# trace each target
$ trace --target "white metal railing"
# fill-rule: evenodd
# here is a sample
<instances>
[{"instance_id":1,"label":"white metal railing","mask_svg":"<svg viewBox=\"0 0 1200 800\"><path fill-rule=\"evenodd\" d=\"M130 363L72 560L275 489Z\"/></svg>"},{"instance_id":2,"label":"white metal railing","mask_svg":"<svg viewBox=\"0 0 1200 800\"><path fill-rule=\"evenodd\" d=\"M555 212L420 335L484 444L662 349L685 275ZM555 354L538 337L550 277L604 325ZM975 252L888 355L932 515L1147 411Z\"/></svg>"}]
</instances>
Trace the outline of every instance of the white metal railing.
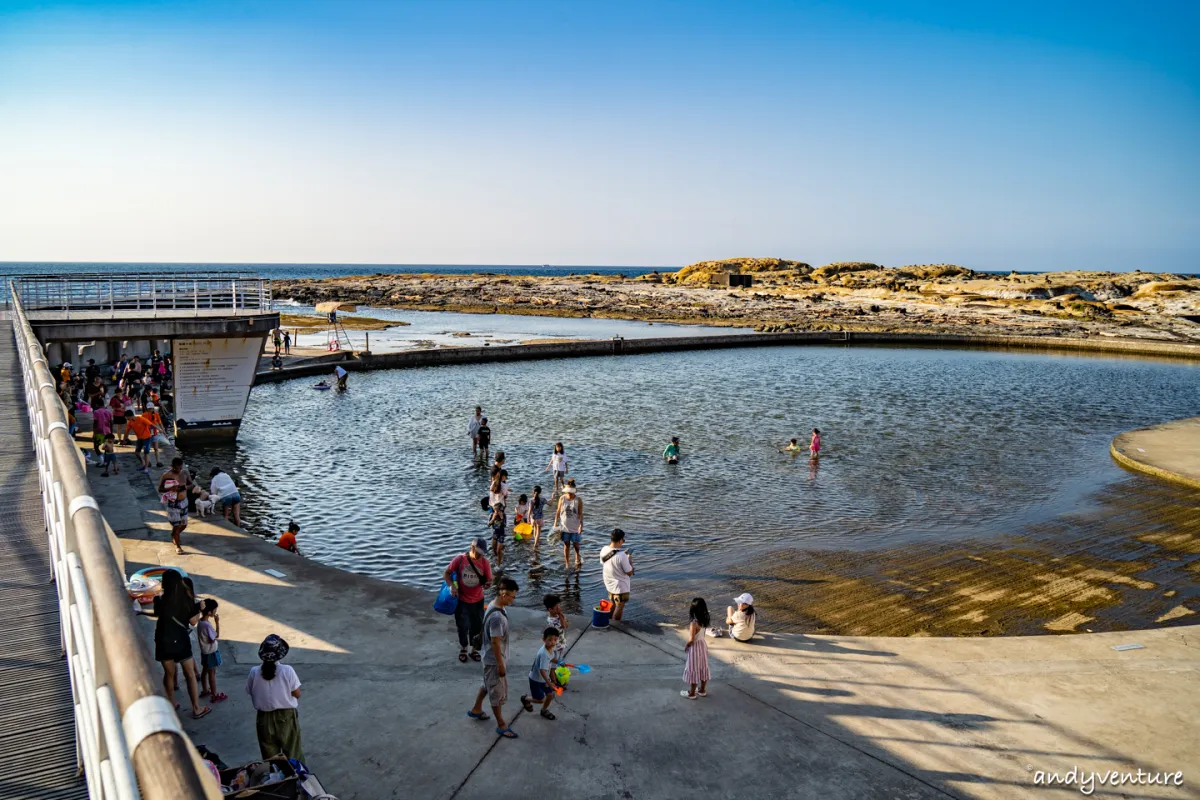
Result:
<instances>
[{"instance_id":1,"label":"white metal railing","mask_svg":"<svg viewBox=\"0 0 1200 800\"><path fill-rule=\"evenodd\" d=\"M68 665L75 712L77 765L87 779L90 800L198 800L207 796L173 707L157 691L150 661L137 630L128 595L96 500L91 496L81 454L68 433L65 408L59 398L42 349L27 320L19 293L13 288L11 304L16 347L22 370L29 421L35 449L51 560L51 579L57 590L64 655Z\"/></svg>"},{"instance_id":2,"label":"white metal railing","mask_svg":"<svg viewBox=\"0 0 1200 800\"><path fill-rule=\"evenodd\" d=\"M53 276L22 276L12 279L12 296L19 299L26 312L53 311L62 313L69 319L72 312L107 313L114 315L130 312L165 312L175 316L189 312L258 310L269 311L271 307L271 283L269 279L239 275L199 273L182 273L176 276L129 274L120 275L80 274Z\"/></svg>"}]
</instances>

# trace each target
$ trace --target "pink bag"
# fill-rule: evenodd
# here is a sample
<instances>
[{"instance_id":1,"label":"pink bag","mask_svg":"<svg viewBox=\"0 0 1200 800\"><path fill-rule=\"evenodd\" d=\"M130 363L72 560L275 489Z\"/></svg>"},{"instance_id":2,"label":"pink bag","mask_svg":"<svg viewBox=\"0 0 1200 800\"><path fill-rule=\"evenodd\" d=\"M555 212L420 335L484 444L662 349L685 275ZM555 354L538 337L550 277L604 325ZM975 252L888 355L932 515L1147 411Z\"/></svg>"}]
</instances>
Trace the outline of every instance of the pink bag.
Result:
<instances>
[{"instance_id":1,"label":"pink bag","mask_svg":"<svg viewBox=\"0 0 1200 800\"><path fill-rule=\"evenodd\" d=\"M75 406L76 410L85 413L92 413L92 408L89 404L82 402L77 402Z\"/></svg>"}]
</instances>

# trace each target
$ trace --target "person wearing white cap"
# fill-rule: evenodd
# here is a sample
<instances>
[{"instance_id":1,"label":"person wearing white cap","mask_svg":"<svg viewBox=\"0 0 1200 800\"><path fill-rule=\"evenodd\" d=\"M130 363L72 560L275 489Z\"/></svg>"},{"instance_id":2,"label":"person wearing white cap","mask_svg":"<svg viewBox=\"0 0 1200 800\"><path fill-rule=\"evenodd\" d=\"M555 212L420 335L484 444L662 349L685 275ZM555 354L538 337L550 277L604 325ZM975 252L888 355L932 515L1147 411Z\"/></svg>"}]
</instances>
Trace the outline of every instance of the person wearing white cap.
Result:
<instances>
[{"instance_id":1,"label":"person wearing white cap","mask_svg":"<svg viewBox=\"0 0 1200 800\"><path fill-rule=\"evenodd\" d=\"M747 642L753 637L755 630L755 613L752 594L744 593L733 599L737 605L727 608L726 624L730 626L729 631L730 637L741 642Z\"/></svg>"}]
</instances>

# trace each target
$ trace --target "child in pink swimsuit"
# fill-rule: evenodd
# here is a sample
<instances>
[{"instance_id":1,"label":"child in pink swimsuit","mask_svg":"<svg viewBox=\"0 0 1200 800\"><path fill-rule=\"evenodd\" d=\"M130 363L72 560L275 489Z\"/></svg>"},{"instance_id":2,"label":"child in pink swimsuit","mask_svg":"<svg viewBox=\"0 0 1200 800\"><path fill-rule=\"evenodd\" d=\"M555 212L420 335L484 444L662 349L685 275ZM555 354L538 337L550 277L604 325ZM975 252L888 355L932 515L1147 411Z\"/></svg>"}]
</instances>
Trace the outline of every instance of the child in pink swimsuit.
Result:
<instances>
[{"instance_id":1,"label":"child in pink swimsuit","mask_svg":"<svg viewBox=\"0 0 1200 800\"><path fill-rule=\"evenodd\" d=\"M810 445L810 456L813 458L818 458L821 446L821 442L819 429L813 427L812 432L812 437Z\"/></svg>"}]
</instances>

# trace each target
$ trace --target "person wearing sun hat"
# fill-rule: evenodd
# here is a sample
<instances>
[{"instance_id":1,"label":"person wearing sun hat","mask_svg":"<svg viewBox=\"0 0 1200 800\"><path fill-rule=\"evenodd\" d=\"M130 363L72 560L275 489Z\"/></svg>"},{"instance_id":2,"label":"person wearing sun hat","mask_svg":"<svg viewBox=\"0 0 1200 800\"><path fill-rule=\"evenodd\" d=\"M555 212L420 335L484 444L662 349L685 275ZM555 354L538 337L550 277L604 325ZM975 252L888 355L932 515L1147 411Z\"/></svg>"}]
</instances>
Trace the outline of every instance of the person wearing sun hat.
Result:
<instances>
[{"instance_id":1,"label":"person wearing sun hat","mask_svg":"<svg viewBox=\"0 0 1200 800\"><path fill-rule=\"evenodd\" d=\"M298 700L300 696L301 683L292 666L279 663L288 654L289 644L278 635L272 634L263 639L257 654L263 663L250 669L245 688L257 712L256 731L262 758L267 759L280 754L304 762L301 744L301 733L298 720Z\"/></svg>"},{"instance_id":2,"label":"person wearing sun hat","mask_svg":"<svg viewBox=\"0 0 1200 800\"><path fill-rule=\"evenodd\" d=\"M735 606L727 607L727 614L726 623L729 627L729 634L731 638L741 642L747 642L753 637L755 630L755 611L753 605L753 596L749 593L743 593L734 599Z\"/></svg>"}]
</instances>

